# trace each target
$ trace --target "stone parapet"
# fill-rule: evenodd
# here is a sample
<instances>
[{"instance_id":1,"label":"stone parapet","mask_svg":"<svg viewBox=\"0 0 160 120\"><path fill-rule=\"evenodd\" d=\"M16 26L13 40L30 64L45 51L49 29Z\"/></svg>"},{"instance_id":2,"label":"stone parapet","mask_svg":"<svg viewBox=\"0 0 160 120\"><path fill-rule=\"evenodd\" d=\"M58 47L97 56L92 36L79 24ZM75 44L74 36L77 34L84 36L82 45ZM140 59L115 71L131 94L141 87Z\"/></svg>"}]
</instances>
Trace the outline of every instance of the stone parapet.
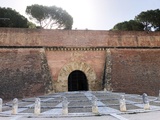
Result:
<instances>
[{"instance_id":1,"label":"stone parapet","mask_svg":"<svg viewBox=\"0 0 160 120\"><path fill-rule=\"evenodd\" d=\"M29 29L5 28L1 28L0 31L0 46L33 46L38 47L36 46L49 47L55 46L64 47L159 47L160 45L160 32L139 32L133 31L135 32L123 31L104 31L84 30L59 30Z\"/></svg>"}]
</instances>

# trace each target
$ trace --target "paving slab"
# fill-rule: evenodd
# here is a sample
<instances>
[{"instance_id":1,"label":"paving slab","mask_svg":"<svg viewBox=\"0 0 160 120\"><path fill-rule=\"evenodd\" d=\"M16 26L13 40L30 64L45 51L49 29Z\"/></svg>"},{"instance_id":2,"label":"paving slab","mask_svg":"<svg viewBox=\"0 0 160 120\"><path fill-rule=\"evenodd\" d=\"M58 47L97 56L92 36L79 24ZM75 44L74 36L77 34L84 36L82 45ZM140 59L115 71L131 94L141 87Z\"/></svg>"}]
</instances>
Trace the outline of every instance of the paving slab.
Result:
<instances>
[{"instance_id":1,"label":"paving slab","mask_svg":"<svg viewBox=\"0 0 160 120\"><path fill-rule=\"evenodd\" d=\"M83 118L84 120L93 119L97 120L101 119L101 120L105 119L114 120L145 120L152 119L157 120L155 119L160 118L160 100L156 98L158 97L152 96L148 96L148 100L150 104L150 109L148 110L144 110L144 105L142 97L142 95L130 94L120 93L116 92L102 91L82 91L77 92L72 92L54 93L47 95L42 96L38 96L35 98L28 98L21 100L19 100L18 105L18 112L16 115L12 115L12 101L3 104L2 108L2 112L0 112L0 120L33 120L45 120L45 119L49 120L55 118L53 119L62 120L60 119L66 120L71 119L78 120ZM41 104L41 112L39 115L35 115L34 112L34 107L36 98L40 98ZM126 103L127 112L121 112L120 109L119 101L122 95L124 96ZM67 106L68 114L64 115L62 114L63 104L62 106L63 101L63 97L66 97L68 104ZM98 113L93 113L92 110L93 101L92 100L93 96L94 97L96 101L94 101L98 109Z\"/></svg>"}]
</instances>

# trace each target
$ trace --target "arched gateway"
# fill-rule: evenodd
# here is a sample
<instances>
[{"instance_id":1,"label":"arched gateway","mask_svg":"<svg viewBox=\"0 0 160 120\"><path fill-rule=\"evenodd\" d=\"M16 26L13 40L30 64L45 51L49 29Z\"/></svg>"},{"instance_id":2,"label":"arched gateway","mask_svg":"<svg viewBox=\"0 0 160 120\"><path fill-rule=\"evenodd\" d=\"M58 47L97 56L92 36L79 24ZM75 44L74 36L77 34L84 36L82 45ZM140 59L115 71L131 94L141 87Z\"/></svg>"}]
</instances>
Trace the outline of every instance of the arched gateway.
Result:
<instances>
[{"instance_id":1,"label":"arched gateway","mask_svg":"<svg viewBox=\"0 0 160 120\"><path fill-rule=\"evenodd\" d=\"M60 92L63 91L73 91L90 90L94 90L96 77L95 71L87 64L83 62L73 62L71 63L70 63L64 66L61 70L59 74L58 79L56 86L56 91ZM77 85L77 87L76 87L73 85ZM74 86L74 88L72 87Z\"/></svg>"},{"instance_id":2,"label":"arched gateway","mask_svg":"<svg viewBox=\"0 0 160 120\"><path fill-rule=\"evenodd\" d=\"M87 91L88 89L88 81L85 74L81 71L80 70L76 70L72 72L71 72L68 78L68 91Z\"/></svg>"}]
</instances>

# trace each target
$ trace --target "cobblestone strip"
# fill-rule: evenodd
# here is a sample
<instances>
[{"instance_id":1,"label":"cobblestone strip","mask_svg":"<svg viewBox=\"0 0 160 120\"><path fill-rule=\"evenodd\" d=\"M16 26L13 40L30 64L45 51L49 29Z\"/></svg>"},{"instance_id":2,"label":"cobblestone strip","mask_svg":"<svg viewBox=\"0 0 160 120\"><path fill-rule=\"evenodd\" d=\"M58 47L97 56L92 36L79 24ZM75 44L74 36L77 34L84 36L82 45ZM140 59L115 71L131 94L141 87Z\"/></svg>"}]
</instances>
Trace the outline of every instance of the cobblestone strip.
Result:
<instances>
[{"instance_id":1,"label":"cobblestone strip","mask_svg":"<svg viewBox=\"0 0 160 120\"><path fill-rule=\"evenodd\" d=\"M26 108L18 108L18 113L22 112L26 110L31 107L34 107L35 103L32 103L33 104L27 105L23 107L26 107ZM6 113L6 114L10 114L12 112L12 110L5 111L1 113ZM54 99L54 98L48 98L42 101L48 101ZM23 102L21 102L17 104L23 104ZM57 95L56 97L59 97L60 95ZM27 107L29 107L27 108Z\"/></svg>"},{"instance_id":2,"label":"cobblestone strip","mask_svg":"<svg viewBox=\"0 0 160 120\"><path fill-rule=\"evenodd\" d=\"M62 102L55 106L56 107L61 107L61 108L58 108L52 109L41 113L44 114L48 114L57 115L61 115L62 113L62 106ZM56 97L61 97L57 95ZM50 98L49 97L49 99L50 99ZM53 97L53 99L54 99L54 98Z\"/></svg>"},{"instance_id":3,"label":"cobblestone strip","mask_svg":"<svg viewBox=\"0 0 160 120\"><path fill-rule=\"evenodd\" d=\"M59 114L57 115L62 114L62 106L62 102L55 106L56 107L61 107L61 108L57 108L46 111L41 114L54 114L52 115L57 114Z\"/></svg>"},{"instance_id":4,"label":"cobblestone strip","mask_svg":"<svg viewBox=\"0 0 160 120\"><path fill-rule=\"evenodd\" d=\"M98 107L98 109L100 114L120 113L120 111L109 107ZM85 92L84 95L90 100L92 100L92 96L94 96L93 94L91 94L91 92ZM97 106L105 106L105 104L100 101L97 101ZM98 97L97 100L98 100ZM96 97L96 96L95 96Z\"/></svg>"},{"instance_id":5,"label":"cobblestone strip","mask_svg":"<svg viewBox=\"0 0 160 120\"><path fill-rule=\"evenodd\" d=\"M23 107L29 107L27 108L18 108L18 113L19 113L26 110L30 107L34 107L34 104L31 104ZM11 110L2 112L3 113L9 114L13 111Z\"/></svg>"},{"instance_id":6,"label":"cobblestone strip","mask_svg":"<svg viewBox=\"0 0 160 120\"><path fill-rule=\"evenodd\" d=\"M60 97L62 95L56 95L54 96L55 98L48 98L41 101L49 101L55 99L57 97Z\"/></svg>"},{"instance_id":7,"label":"cobblestone strip","mask_svg":"<svg viewBox=\"0 0 160 120\"><path fill-rule=\"evenodd\" d=\"M109 107L99 107L98 109L100 114L108 114L120 120L129 120L119 115L116 115L121 112L117 110ZM84 94L90 101L91 99L93 95L94 94L92 94L89 92L85 92ZM101 106L105 106L105 104L100 101L97 101L97 105L99 106L103 105Z\"/></svg>"},{"instance_id":8,"label":"cobblestone strip","mask_svg":"<svg viewBox=\"0 0 160 120\"><path fill-rule=\"evenodd\" d=\"M130 100L126 100L126 102L135 106L142 108L144 108L144 105L142 104L138 104L136 103L135 105L135 102ZM160 107L158 106L156 106L150 105L151 110L160 110Z\"/></svg>"}]
</instances>

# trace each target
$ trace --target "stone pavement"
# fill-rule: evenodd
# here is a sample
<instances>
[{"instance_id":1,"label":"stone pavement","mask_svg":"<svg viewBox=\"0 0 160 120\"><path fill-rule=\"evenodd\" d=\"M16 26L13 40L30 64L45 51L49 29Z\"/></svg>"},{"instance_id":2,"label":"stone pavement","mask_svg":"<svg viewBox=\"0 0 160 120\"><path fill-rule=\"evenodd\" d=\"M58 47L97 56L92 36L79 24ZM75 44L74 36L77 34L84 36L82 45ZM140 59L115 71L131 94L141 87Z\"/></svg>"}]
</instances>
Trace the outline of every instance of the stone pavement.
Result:
<instances>
[{"instance_id":1,"label":"stone pavement","mask_svg":"<svg viewBox=\"0 0 160 120\"><path fill-rule=\"evenodd\" d=\"M151 96L146 96L148 97L142 98L145 96L133 94L117 93L105 91L89 91L85 92L70 92L56 93L37 97L40 99L34 98L30 98L24 99L17 101L14 99L15 104L11 101L4 104L3 104L2 108L2 112L0 112L0 120L4 120L2 119L9 120L45 120L45 119L49 120L53 119L60 120L66 120L70 119L79 120L83 118L85 120L91 119L96 120L101 120L105 119L114 120L148 120L152 119L156 120L160 119L160 102L159 98ZM17 106L16 102L18 102Z\"/></svg>"}]
</instances>

